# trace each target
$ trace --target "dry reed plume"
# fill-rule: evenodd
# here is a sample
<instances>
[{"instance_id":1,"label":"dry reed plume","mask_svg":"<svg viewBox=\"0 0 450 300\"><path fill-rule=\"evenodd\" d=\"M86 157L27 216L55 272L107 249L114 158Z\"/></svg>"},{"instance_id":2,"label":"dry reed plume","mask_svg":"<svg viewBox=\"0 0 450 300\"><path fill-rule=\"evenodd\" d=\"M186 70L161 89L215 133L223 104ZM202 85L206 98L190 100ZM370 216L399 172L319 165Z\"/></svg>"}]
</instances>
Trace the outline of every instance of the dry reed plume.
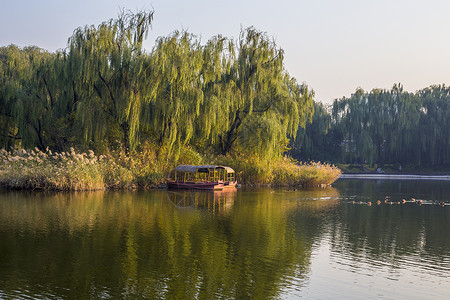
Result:
<instances>
[{"instance_id":1,"label":"dry reed plume","mask_svg":"<svg viewBox=\"0 0 450 300\"><path fill-rule=\"evenodd\" d=\"M109 189L118 189L142 187L150 187L162 183L176 164L202 164L206 161L195 151L187 147L182 149L176 159L164 149L159 149L158 154L154 151L154 147L148 145L131 155L120 149L109 154L97 156L90 150L86 153L80 153L71 148L68 152L55 153L50 150L42 151L36 148L32 150L16 149L9 151L0 148L0 186L11 189L72 191ZM270 160L264 159L254 154L234 154L209 159L216 163L233 167L236 171L238 180L242 184L250 186L318 186L331 184L340 176L341 171L333 165L311 162L307 164L299 163L291 158L285 157Z\"/></svg>"}]
</instances>

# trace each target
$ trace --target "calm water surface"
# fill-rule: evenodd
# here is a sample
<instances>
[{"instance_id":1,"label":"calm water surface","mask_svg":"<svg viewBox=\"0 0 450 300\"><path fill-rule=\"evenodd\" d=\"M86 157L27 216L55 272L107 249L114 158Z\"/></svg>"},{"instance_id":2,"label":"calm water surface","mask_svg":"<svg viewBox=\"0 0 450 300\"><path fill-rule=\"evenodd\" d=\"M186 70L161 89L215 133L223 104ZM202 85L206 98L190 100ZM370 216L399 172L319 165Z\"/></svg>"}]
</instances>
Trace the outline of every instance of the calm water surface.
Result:
<instances>
[{"instance_id":1,"label":"calm water surface","mask_svg":"<svg viewBox=\"0 0 450 300\"><path fill-rule=\"evenodd\" d=\"M192 192L176 191L65 193L0 192L0 299L86 299L90 298L205 299L219 298L288 299L446 299L450 293L450 183L446 181L400 181L350 180L337 181L333 188L310 190L264 189L243 189L225 192ZM412 202L396 204L403 199L423 199L422 206ZM385 195L390 195L392 204L384 204ZM438 201L447 203L444 207L437 205ZM377 206L376 200L384 202Z\"/></svg>"}]
</instances>

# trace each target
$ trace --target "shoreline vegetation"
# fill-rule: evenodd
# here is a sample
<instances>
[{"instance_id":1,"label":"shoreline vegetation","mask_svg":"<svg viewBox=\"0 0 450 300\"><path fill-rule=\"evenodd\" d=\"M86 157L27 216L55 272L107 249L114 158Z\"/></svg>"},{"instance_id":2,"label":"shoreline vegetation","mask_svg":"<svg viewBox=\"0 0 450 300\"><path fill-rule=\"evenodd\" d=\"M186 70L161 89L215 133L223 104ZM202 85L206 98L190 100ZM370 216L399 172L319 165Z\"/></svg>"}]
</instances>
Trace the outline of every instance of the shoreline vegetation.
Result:
<instances>
[{"instance_id":1,"label":"shoreline vegetation","mask_svg":"<svg viewBox=\"0 0 450 300\"><path fill-rule=\"evenodd\" d=\"M285 67L284 52L268 34L251 27L242 29L237 39L217 35L202 44L200 38L183 30L157 38L154 46L149 51L142 46L150 31L154 12L146 9L135 12L123 9L119 12L118 17L94 26L78 27L68 41L67 48L52 53L34 46L21 48L14 45L0 48L0 150L0 186L11 189L71 191L82 190L151 188L161 186L177 164L199 165L204 164L228 165L234 169L239 183L246 186L323 186L333 183L341 173L335 166L314 162L305 164L286 156L290 139L295 139L297 131L311 121L314 110L314 91L290 75Z\"/></svg>"},{"instance_id":2,"label":"shoreline vegetation","mask_svg":"<svg viewBox=\"0 0 450 300\"><path fill-rule=\"evenodd\" d=\"M428 176L446 176L450 175L450 167L443 165L437 167L429 166L423 166L419 167L414 165L401 165L397 163L395 164L391 164L375 165L371 166L368 164L335 164L341 170L342 174L351 175L405 175Z\"/></svg>"},{"instance_id":3,"label":"shoreline vegetation","mask_svg":"<svg viewBox=\"0 0 450 300\"><path fill-rule=\"evenodd\" d=\"M174 166L166 159L155 160L156 153L148 148L132 155L126 154L123 150L96 156L92 150L81 153L71 148L70 151L58 153L48 149L43 151L36 148L32 150L16 149L9 151L0 149L0 188L21 190L81 191L111 189L146 189L164 186L165 180ZM253 155L238 155L232 154L227 156L219 156L208 161L212 163L230 165L235 169L239 183L245 186L323 186L329 185L339 178L341 172L336 166L314 162L306 164L297 162L291 158L285 157L268 161ZM191 149L187 148L181 153L179 162L190 164L202 164L206 162L200 155Z\"/></svg>"},{"instance_id":4,"label":"shoreline vegetation","mask_svg":"<svg viewBox=\"0 0 450 300\"><path fill-rule=\"evenodd\" d=\"M75 28L66 48L53 53L34 46L21 48L14 45L0 48L0 149L4 148L0 162L0 185L12 189L79 190L149 188L161 185L177 164L216 164L231 166L236 172L239 183L248 186L298 186L329 185L340 176L340 170L332 165L317 163L301 163L284 155L288 154L290 140L295 138L297 131L311 121L314 110L314 90L290 75L284 64L284 52L268 34L253 27L243 28L237 38L229 38L219 34L203 42L199 37L184 30L156 38L155 45L150 49L143 48L143 43L150 32L154 11L145 9L134 12L123 9L117 17L96 25Z\"/></svg>"},{"instance_id":5,"label":"shoreline vegetation","mask_svg":"<svg viewBox=\"0 0 450 300\"><path fill-rule=\"evenodd\" d=\"M338 178L343 179L358 179L381 180L391 180L389 179L396 180L441 180L450 181L450 175L428 175L420 174L422 175L414 174L404 174L382 173L378 174L374 173L344 173Z\"/></svg>"},{"instance_id":6,"label":"shoreline vegetation","mask_svg":"<svg viewBox=\"0 0 450 300\"><path fill-rule=\"evenodd\" d=\"M338 99L328 108L314 101L314 91L304 82L300 82L289 74L284 62L284 52L268 34L253 27L243 28L236 39L217 35L202 43L201 38L184 30L157 38L152 49L143 49L143 43L150 32L154 11L145 9L135 12L123 9L116 18L95 25L76 28L69 40L66 48L53 53L35 46L21 48L14 45L0 47L0 148L9 149L0 151L0 186L13 189L80 190L149 188L161 185L177 164L214 164L231 166L235 171L240 184L247 186L327 186L349 170L354 169L369 172L376 165L388 172L410 173L413 168L441 171L450 168L449 133L449 111L450 88L443 85L435 86L413 93L407 93L399 83L390 90L357 91L351 98ZM314 161L324 161L349 164L335 166ZM391 172L385 168L391 163Z\"/></svg>"}]
</instances>

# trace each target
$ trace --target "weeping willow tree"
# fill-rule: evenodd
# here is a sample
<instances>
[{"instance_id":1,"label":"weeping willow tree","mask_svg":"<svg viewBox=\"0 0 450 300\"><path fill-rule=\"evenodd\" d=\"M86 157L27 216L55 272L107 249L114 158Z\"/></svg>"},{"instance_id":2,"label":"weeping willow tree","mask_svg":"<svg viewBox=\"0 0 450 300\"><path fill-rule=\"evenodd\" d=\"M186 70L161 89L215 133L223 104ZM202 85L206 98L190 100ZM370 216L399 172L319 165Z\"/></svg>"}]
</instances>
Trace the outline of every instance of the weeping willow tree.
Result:
<instances>
[{"instance_id":1,"label":"weeping willow tree","mask_svg":"<svg viewBox=\"0 0 450 300\"><path fill-rule=\"evenodd\" d=\"M222 154L248 152L268 159L278 156L285 151L290 137L293 150L301 149L300 159L336 160L340 153L340 161L375 164L394 163L437 166L450 163L450 150L449 113L450 89L445 86L432 86L414 93L405 92L400 84L389 90L375 89L369 92L359 89L350 97L335 100L331 116L320 105L313 105L314 92L290 76L284 65L284 53L267 34L252 28L243 29L236 40L217 35L203 44L193 35L183 31L158 38L150 52L143 51L142 44L149 32L154 11L139 11L135 13L123 10L118 17L98 25L77 28L68 41L68 48L53 54L36 47L20 48L16 46L0 47L0 147L12 146L50 148L62 151L71 146L106 151L118 141L131 151L142 141L148 141L158 149L177 156L181 148L187 145L202 153ZM304 130L307 121L314 122Z\"/></svg>"},{"instance_id":2,"label":"weeping willow tree","mask_svg":"<svg viewBox=\"0 0 450 300\"><path fill-rule=\"evenodd\" d=\"M450 164L450 88L443 85L437 85L419 91L419 95L423 100L420 115L419 127L421 132L418 144L420 146L420 150L422 162L436 166L443 164Z\"/></svg>"},{"instance_id":3,"label":"weeping willow tree","mask_svg":"<svg viewBox=\"0 0 450 300\"><path fill-rule=\"evenodd\" d=\"M387 90L375 89L368 93L359 88L351 98L345 98L335 101L333 105L333 115L344 138L343 144L345 148L343 152L346 157L343 159L352 162L365 163L382 165L388 156L392 156L387 152L395 150L393 146L401 143L399 130L403 131L410 126L411 113L418 110L418 108L407 109L415 103L407 93L404 93L401 86L394 85L391 91ZM398 134L399 139L395 140Z\"/></svg>"},{"instance_id":4,"label":"weeping willow tree","mask_svg":"<svg viewBox=\"0 0 450 300\"><path fill-rule=\"evenodd\" d=\"M152 136L158 140L160 146L176 149L191 142L202 150L211 147L217 152L227 154L235 147L257 149L261 154L269 156L281 153L287 135L294 135L300 123L305 124L312 114L312 102L313 92L305 85L299 86L294 78L290 78L283 65L283 52L263 33L251 28L242 31L238 43L219 35L210 39L203 47L193 35L183 32L176 32L166 38L159 38L151 54L152 95L150 100L143 110L143 120Z\"/></svg>"},{"instance_id":5,"label":"weeping willow tree","mask_svg":"<svg viewBox=\"0 0 450 300\"><path fill-rule=\"evenodd\" d=\"M0 141L3 147L9 147L14 145L16 141L21 139L20 138L16 124L13 110L16 98L17 100L16 93L20 85L18 81L21 73L25 71L16 69L16 72L12 72L11 66L26 66L26 61L20 51L16 46L12 45L10 46L0 48Z\"/></svg>"},{"instance_id":6,"label":"weeping willow tree","mask_svg":"<svg viewBox=\"0 0 450 300\"><path fill-rule=\"evenodd\" d=\"M287 143L286 136L295 136L299 123L304 126L307 119L311 119L313 109L312 105L313 92L308 90L306 85L299 86L295 79L290 77L284 68L283 62L284 54L266 34L253 28L242 31L235 49L230 45L224 57L231 61L229 62L225 59L221 66L222 74L216 75L217 81L213 88L213 92L208 94L212 98L223 102L218 106L211 106L211 110L206 112L206 115L220 116L215 118L223 123L217 127L217 136L212 139L218 142L222 154L228 154L234 146L255 148L262 154L279 154Z\"/></svg>"},{"instance_id":7,"label":"weeping willow tree","mask_svg":"<svg viewBox=\"0 0 450 300\"><path fill-rule=\"evenodd\" d=\"M386 150L385 161L403 163L401 164L412 163L420 165L420 147L417 147L418 139L420 139L419 125L421 106L422 108L422 97L416 93L416 94L409 93L404 91L402 86L400 85L394 85L390 92L390 97L387 98L385 106L390 107L390 125L387 129Z\"/></svg>"},{"instance_id":8,"label":"weeping willow tree","mask_svg":"<svg viewBox=\"0 0 450 300\"><path fill-rule=\"evenodd\" d=\"M396 163L416 165L427 165L436 166L449 164L450 141L449 122L449 88L442 86L432 86L414 93L404 92L402 85L394 85L391 90L385 90L375 89L370 92L365 92L359 88L350 98L344 98L336 100L333 105L333 118L337 128L343 137L342 144L342 162L377 163L381 166L385 163Z\"/></svg>"},{"instance_id":9,"label":"weeping willow tree","mask_svg":"<svg viewBox=\"0 0 450 300\"><path fill-rule=\"evenodd\" d=\"M344 98L334 102L333 105L333 117L343 133L344 139L343 143L345 147L344 152L348 154L347 159L355 162L361 159L361 155L358 154L365 151L365 149L372 148L373 145L370 140L370 144L366 146L367 141L363 141L367 136L364 131L367 123L366 122L367 115L365 111L367 101L365 92L361 89L358 89L352 96L351 98ZM362 145L364 149L359 149L358 145Z\"/></svg>"},{"instance_id":10,"label":"weeping willow tree","mask_svg":"<svg viewBox=\"0 0 450 300\"><path fill-rule=\"evenodd\" d=\"M160 146L168 148L170 152L173 148L178 149L182 145L188 144L194 134L197 121L203 101L202 85L200 78L203 61L201 46L194 36L185 32L176 32L167 37L162 37L158 39L151 55L151 79L150 84L152 89L148 100L143 109L142 119L153 138L157 140Z\"/></svg>"},{"instance_id":11,"label":"weeping willow tree","mask_svg":"<svg viewBox=\"0 0 450 300\"><path fill-rule=\"evenodd\" d=\"M128 148L134 148L138 140L138 134L142 103L149 99L149 82L147 69L148 59L142 48L142 43L148 34L153 16L153 11L141 11L134 13L127 11L122 11L117 19L112 19L101 24L97 27L91 26L76 29L69 41L69 49L66 57L67 65L67 71L66 76L72 81L74 101L77 105L77 117L83 129L83 139L91 146L101 143L107 143L115 139L122 141Z\"/></svg>"},{"instance_id":12,"label":"weeping willow tree","mask_svg":"<svg viewBox=\"0 0 450 300\"><path fill-rule=\"evenodd\" d=\"M332 117L325 105L319 102L314 102L314 112L311 123L307 123L303 129L300 125L295 139L291 139L289 146L290 148L289 154L295 158L302 161L337 161L340 155L339 146L343 138L338 133L332 121Z\"/></svg>"},{"instance_id":13,"label":"weeping willow tree","mask_svg":"<svg viewBox=\"0 0 450 300\"><path fill-rule=\"evenodd\" d=\"M2 125L1 140L3 145L20 144L26 147L55 148L59 150L72 146L105 151L118 141L131 151L142 141L149 141L158 148L177 155L181 146L190 145L201 151L222 154L249 149L266 157L280 155L285 149L288 137L295 137L299 124L303 127L313 114L313 93L306 84L300 85L288 73L283 65L284 54L266 34L253 28L243 29L237 41L217 35L202 45L195 36L186 32L175 32L168 36L158 38L151 52L145 52L141 45L148 34L154 11L121 11L118 17L96 26L79 27L68 40L68 48L56 53L50 53L35 47L20 49L14 46L1 49L0 121Z\"/></svg>"},{"instance_id":14,"label":"weeping willow tree","mask_svg":"<svg viewBox=\"0 0 450 300\"><path fill-rule=\"evenodd\" d=\"M42 149L49 145L54 145L58 135L57 128L58 119L66 116L67 112L62 95L64 93L59 81L63 67L59 58L59 54L53 54L36 47L27 47L22 50L12 45L2 49L2 85L0 89L1 114L4 124L2 136L7 138L6 144L10 146L19 145L26 147L36 146Z\"/></svg>"}]
</instances>

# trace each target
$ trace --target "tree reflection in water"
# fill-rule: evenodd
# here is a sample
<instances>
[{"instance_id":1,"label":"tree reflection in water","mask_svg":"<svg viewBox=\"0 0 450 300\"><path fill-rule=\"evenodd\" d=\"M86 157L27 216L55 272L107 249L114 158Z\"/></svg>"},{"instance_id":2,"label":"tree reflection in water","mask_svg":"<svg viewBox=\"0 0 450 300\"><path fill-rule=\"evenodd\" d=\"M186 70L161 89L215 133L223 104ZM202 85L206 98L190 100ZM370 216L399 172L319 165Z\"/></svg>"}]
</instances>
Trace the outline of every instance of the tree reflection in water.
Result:
<instances>
[{"instance_id":1,"label":"tree reflection in water","mask_svg":"<svg viewBox=\"0 0 450 300\"><path fill-rule=\"evenodd\" d=\"M448 282L450 254L450 207L434 205L353 205L350 200L375 201L389 194L393 200L420 195L426 201L447 201L448 185L435 183L420 186L416 183L348 182L336 183L337 189L288 190L284 189L239 189L226 192L155 191L67 193L35 193L1 192L0 197L0 298L209 298L277 298L306 295L314 298L350 297L367 295L367 281L381 295L391 295L394 279L396 295L433 295L438 298L449 293ZM322 260L319 270L315 268L319 256Z\"/></svg>"},{"instance_id":2,"label":"tree reflection in water","mask_svg":"<svg viewBox=\"0 0 450 300\"><path fill-rule=\"evenodd\" d=\"M276 297L295 278L300 286L307 280L313 242L321 235L323 219L320 212L337 205L337 201L328 198L338 196L336 190L293 192L266 189L257 191L195 192L186 191L172 193L167 191L70 193L46 194L2 193L0 200L0 292L9 297L24 295L31 297L96 298L138 297L151 298L247 298Z\"/></svg>"}]
</instances>

